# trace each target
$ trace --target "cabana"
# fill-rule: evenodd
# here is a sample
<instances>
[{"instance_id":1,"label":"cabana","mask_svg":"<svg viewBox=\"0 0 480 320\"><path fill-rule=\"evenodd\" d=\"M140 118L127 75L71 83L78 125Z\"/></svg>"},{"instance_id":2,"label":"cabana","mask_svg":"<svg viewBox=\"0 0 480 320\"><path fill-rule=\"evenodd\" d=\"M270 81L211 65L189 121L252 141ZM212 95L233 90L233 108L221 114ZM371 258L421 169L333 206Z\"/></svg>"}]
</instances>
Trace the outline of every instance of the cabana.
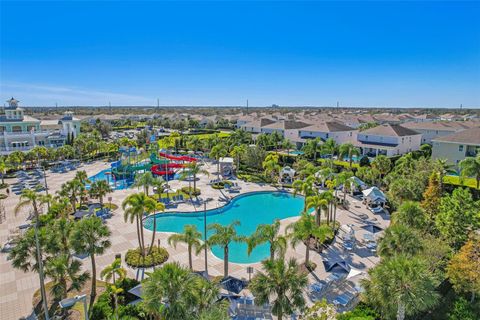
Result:
<instances>
[{"instance_id":1,"label":"cabana","mask_svg":"<svg viewBox=\"0 0 480 320\"><path fill-rule=\"evenodd\" d=\"M369 204L384 206L386 202L386 197L384 193L379 189L376 187L372 187L370 188L362 191L365 201Z\"/></svg>"},{"instance_id":2,"label":"cabana","mask_svg":"<svg viewBox=\"0 0 480 320\"><path fill-rule=\"evenodd\" d=\"M335 262L331 262L327 260L323 260L323 263L326 271L329 272L343 272L348 273L350 272L350 268L348 264L345 260L339 260Z\"/></svg>"},{"instance_id":3,"label":"cabana","mask_svg":"<svg viewBox=\"0 0 480 320\"><path fill-rule=\"evenodd\" d=\"M228 177L232 175L233 173L233 167L234 159L231 157L223 157L219 159L219 164L220 174L225 177Z\"/></svg>"},{"instance_id":4,"label":"cabana","mask_svg":"<svg viewBox=\"0 0 480 320\"><path fill-rule=\"evenodd\" d=\"M366 225L362 226L362 228L373 234L381 232L383 229L381 227L371 224Z\"/></svg>"},{"instance_id":5,"label":"cabana","mask_svg":"<svg viewBox=\"0 0 480 320\"><path fill-rule=\"evenodd\" d=\"M295 170L288 166L286 166L282 168L280 172L280 178L282 183L292 183L296 172Z\"/></svg>"},{"instance_id":6,"label":"cabana","mask_svg":"<svg viewBox=\"0 0 480 320\"><path fill-rule=\"evenodd\" d=\"M220 283L221 287L226 290L226 291L231 292L238 294L245 288L247 287L247 281L236 278L231 276L226 276Z\"/></svg>"}]
</instances>

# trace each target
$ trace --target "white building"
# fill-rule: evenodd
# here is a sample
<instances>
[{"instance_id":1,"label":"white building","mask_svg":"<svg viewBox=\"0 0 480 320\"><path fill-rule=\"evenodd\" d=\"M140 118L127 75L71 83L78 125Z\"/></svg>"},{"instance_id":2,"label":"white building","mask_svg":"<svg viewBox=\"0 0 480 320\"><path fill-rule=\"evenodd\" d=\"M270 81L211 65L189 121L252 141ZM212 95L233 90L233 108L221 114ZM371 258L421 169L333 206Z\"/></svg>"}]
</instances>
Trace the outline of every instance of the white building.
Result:
<instances>
[{"instance_id":1,"label":"white building","mask_svg":"<svg viewBox=\"0 0 480 320\"><path fill-rule=\"evenodd\" d=\"M393 156L398 155L402 155L409 152L414 151L419 149L421 144L421 134L415 131L399 125L384 124L373 128L368 129L362 132L358 132L357 139L355 145L360 148L362 155L374 156L379 155Z\"/></svg>"},{"instance_id":2,"label":"white building","mask_svg":"<svg viewBox=\"0 0 480 320\"><path fill-rule=\"evenodd\" d=\"M467 157L475 157L480 151L480 127L476 127L442 137L439 137L433 140L432 151L432 159L447 159L452 164L456 165Z\"/></svg>"},{"instance_id":3,"label":"white building","mask_svg":"<svg viewBox=\"0 0 480 320\"><path fill-rule=\"evenodd\" d=\"M299 129L298 132L299 137L303 139L308 139L319 138L324 141L331 138L338 144L342 144L348 142L352 142L356 140L357 136L358 130L335 121L330 121L326 122L322 122L318 124L315 124Z\"/></svg>"}]
</instances>

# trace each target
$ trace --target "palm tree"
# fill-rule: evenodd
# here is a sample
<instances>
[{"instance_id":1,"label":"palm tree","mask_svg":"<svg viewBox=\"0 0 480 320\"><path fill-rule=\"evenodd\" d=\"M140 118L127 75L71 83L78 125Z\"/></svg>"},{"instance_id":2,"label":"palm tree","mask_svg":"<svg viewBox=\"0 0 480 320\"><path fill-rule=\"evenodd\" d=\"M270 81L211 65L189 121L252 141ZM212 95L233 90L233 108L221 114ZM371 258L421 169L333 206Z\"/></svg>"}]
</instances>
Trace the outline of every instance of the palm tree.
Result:
<instances>
[{"instance_id":1,"label":"palm tree","mask_svg":"<svg viewBox=\"0 0 480 320\"><path fill-rule=\"evenodd\" d=\"M337 175L336 179L338 184L344 186L342 187L343 197L343 205L345 205L346 201L346 197L348 189L347 189L349 185L349 179L353 177L353 172L349 171L343 171Z\"/></svg>"},{"instance_id":2,"label":"palm tree","mask_svg":"<svg viewBox=\"0 0 480 320\"><path fill-rule=\"evenodd\" d=\"M112 189L106 180L99 180L94 182L93 182L90 187L89 193L90 197L94 198L98 198L101 206L103 209L103 200L105 196L109 193L113 191Z\"/></svg>"},{"instance_id":3,"label":"palm tree","mask_svg":"<svg viewBox=\"0 0 480 320\"><path fill-rule=\"evenodd\" d=\"M332 169L327 167L320 170L316 173L317 177L318 177L322 184L322 188L325 187L325 183L329 178L333 176L333 172L334 173Z\"/></svg>"},{"instance_id":4,"label":"palm tree","mask_svg":"<svg viewBox=\"0 0 480 320\"><path fill-rule=\"evenodd\" d=\"M105 279L108 283L111 279L111 290L113 294L114 298L114 311L118 320L118 297L117 299L119 293L123 292L123 289L117 288L115 284L116 282L116 275L121 282L126 276L126 271L121 265L121 259L117 258L114 262L103 269L100 275L102 279Z\"/></svg>"},{"instance_id":5,"label":"palm tree","mask_svg":"<svg viewBox=\"0 0 480 320\"><path fill-rule=\"evenodd\" d=\"M161 197L161 196L167 188L167 183L161 176L157 176L159 177L156 177L151 186L155 189L154 190L156 189L156 194L158 195L158 199L162 198Z\"/></svg>"},{"instance_id":6,"label":"palm tree","mask_svg":"<svg viewBox=\"0 0 480 320\"><path fill-rule=\"evenodd\" d=\"M90 182L88 178L87 174L85 170L81 170L76 172L75 179L77 179L84 187L87 183L91 183Z\"/></svg>"},{"instance_id":7,"label":"palm tree","mask_svg":"<svg viewBox=\"0 0 480 320\"><path fill-rule=\"evenodd\" d=\"M476 188L479 189L480 187L480 153L478 153L476 157L468 157L463 160L459 163L459 167L461 168L461 172L462 176L473 177L476 179Z\"/></svg>"},{"instance_id":8,"label":"palm tree","mask_svg":"<svg viewBox=\"0 0 480 320\"><path fill-rule=\"evenodd\" d=\"M227 155L227 151L224 145L222 144L216 144L218 145L214 145L211 150L209 155L214 158L217 162L217 179L221 179L220 178L219 159Z\"/></svg>"},{"instance_id":9,"label":"palm tree","mask_svg":"<svg viewBox=\"0 0 480 320\"><path fill-rule=\"evenodd\" d=\"M305 260L305 266L309 266L310 245L310 241L312 237L316 239L320 242L324 242L328 238L333 236L332 230L327 226L323 225L321 226L317 226L314 217L307 213L303 213L300 219L292 224L288 225L285 231L291 242L294 247L301 242L306 245Z\"/></svg>"},{"instance_id":10,"label":"palm tree","mask_svg":"<svg viewBox=\"0 0 480 320\"><path fill-rule=\"evenodd\" d=\"M295 196L298 194L302 194L304 197L304 211L308 210L307 209L306 201L307 197L314 194L314 187L315 177L316 176L312 175L303 180L295 180L292 185L292 187L294 190L293 195Z\"/></svg>"},{"instance_id":11,"label":"palm tree","mask_svg":"<svg viewBox=\"0 0 480 320\"><path fill-rule=\"evenodd\" d=\"M4 178L4 176L9 168L9 167L4 158L2 157L0 157L0 169L1 179L2 185L5 185Z\"/></svg>"},{"instance_id":12,"label":"palm tree","mask_svg":"<svg viewBox=\"0 0 480 320\"><path fill-rule=\"evenodd\" d=\"M436 172L437 170L439 177L439 181L440 189L443 190L443 180L445 176L445 175L452 174L456 174L456 170L455 172L453 164L449 164L447 159L436 159L434 163L434 167Z\"/></svg>"},{"instance_id":13,"label":"palm tree","mask_svg":"<svg viewBox=\"0 0 480 320\"><path fill-rule=\"evenodd\" d=\"M143 187L144 191L147 196L149 195L149 187L153 185L154 184L156 179L153 175L151 171L146 171L146 172L139 174L135 175L135 180L133 186L136 187Z\"/></svg>"},{"instance_id":14,"label":"palm tree","mask_svg":"<svg viewBox=\"0 0 480 320\"><path fill-rule=\"evenodd\" d=\"M359 149L355 147L352 143L346 143L339 146L339 156L342 160L346 157L348 157L349 161L349 166L351 169L352 165L353 158L354 156L358 156L361 154L360 153Z\"/></svg>"},{"instance_id":15,"label":"palm tree","mask_svg":"<svg viewBox=\"0 0 480 320\"><path fill-rule=\"evenodd\" d=\"M194 177L193 178L193 187L195 191L196 189L196 185L197 175L200 174L204 174L208 176L209 176L209 172L201 167L203 165L197 162L191 162L185 167L186 171L182 172L181 176L180 174L180 179L183 180L190 176Z\"/></svg>"},{"instance_id":16,"label":"palm tree","mask_svg":"<svg viewBox=\"0 0 480 320\"><path fill-rule=\"evenodd\" d=\"M38 235L40 224L40 206L41 196L36 191L29 189L24 189L20 197L20 202L15 206L14 211L15 215L18 215L19 212L26 207L32 207L35 219L35 238L37 261L40 284L40 288L44 311L47 319L48 317L48 305L44 279L43 261L42 258L43 257Z\"/></svg>"},{"instance_id":17,"label":"palm tree","mask_svg":"<svg viewBox=\"0 0 480 320\"><path fill-rule=\"evenodd\" d=\"M302 149L305 153L306 155L310 155L313 159L315 164L316 162L317 164L317 155L322 149L322 142L320 138L314 138L316 139L311 139L306 142Z\"/></svg>"},{"instance_id":18,"label":"palm tree","mask_svg":"<svg viewBox=\"0 0 480 320\"><path fill-rule=\"evenodd\" d=\"M239 145L235 145L231 151L230 152L230 156L231 156L236 159L236 170L238 171L240 167L240 160L243 154L244 155L246 153L247 147L245 144L241 144Z\"/></svg>"},{"instance_id":19,"label":"palm tree","mask_svg":"<svg viewBox=\"0 0 480 320\"><path fill-rule=\"evenodd\" d=\"M73 290L81 290L86 281L91 277L87 271L81 273L81 267L82 263L78 260L74 259L70 259L69 255L65 254L54 256L47 260L45 267L45 274L52 280L53 284L50 289L51 293L57 301L67 298L67 293Z\"/></svg>"},{"instance_id":20,"label":"palm tree","mask_svg":"<svg viewBox=\"0 0 480 320\"><path fill-rule=\"evenodd\" d=\"M92 269L90 301L89 309L90 311L95 301L96 293L96 267L95 256L104 254L104 253L111 245L109 238L111 234L108 226L104 225L102 219L92 216L93 217L84 218L76 223L72 235L72 245L77 254L87 254L90 256Z\"/></svg>"},{"instance_id":21,"label":"palm tree","mask_svg":"<svg viewBox=\"0 0 480 320\"><path fill-rule=\"evenodd\" d=\"M201 241L202 235L197 229L195 225L185 225L183 233L179 234L174 234L169 237L168 240L169 245L173 245L176 250L177 243L181 242L186 244L188 248L189 266L190 270L193 270L192 249L196 249L195 250L197 254L201 248Z\"/></svg>"},{"instance_id":22,"label":"palm tree","mask_svg":"<svg viewBox=\"0 0 480 320\"><path fill-rule=\"evenodd\" d=\"M387 157L384 155L379 155L375 157L375 158L372 162L371 166L376 169L377 169L381 176L382 179L386 174L390 172L391 168L391 160Z\"/></svg>"},{"instance_id":23,"label":"palm tree","mask_svg":"<svg viewBox=\"0 0 480 320\"><path fill-rule=\"evenodd\" d=\"M222 247L224 252L224 258L223 256L224 264L224 277L228 276L229 247L230 243L235 242L239 242L244 240L244 238L238 235L235 227L240 225L240 221L234 221L226 226L216 223L208 225L207 230L213 230L214 232L207 241L209 246L218 245Z\"/></svg>"},{"instance_id":24,"label":"palm tree","mask_svg":"<svg viewBox=\"0 0 480 320\"><path fill-rule=\"evenodd\" d=\"M84 188L81 182L77 179L72 179L74 180L69 181L62 185L61 189L59 193L62 196L68 197L70 201L72 208L73 212L77 210L76 205L77 201L77 197L81 196L83 192Z\"/></svg>"},{"instance_id":25,"label":"palm tree","mask_svg":"<svg viewBox=\"0 0 480 320\"><path fill-rule=\"evenodd\" d=\"M301 310L305 307L306 303L303 293L308 284L307 274L301 271L295 259L291 258L288 262L283 259L271 260L266 260L262 262L264 272L260 272L255 275L248 287L254 295L259 305L268 304L272 304L272 312L280 320L285 316L289 316L297 310Z\"/></svg>"},{"instance_id":26,"label":"palm tree","mask_svg":"<svg viewBox=\"0 0 480 320\"><path fill-rule=\"evenodd\" d=\"M277 218L272 224L262 224L258 225L255 231L247 240L247 252L249 256L254 248L264 243L268 243L270 247L270 260L274 261L276 252L281 256L283 256L285 252L287 246L287 242L286 237L279 235L280 226L280 222Z\"/></svg>"},{"instance_id":27,"label":"palm tree","mask_svg":"<svg viewBox=\"0 0 480 320\"><path fill-rule=\"evenodd\" d=\"M406 315L412 316L426 310L433 308L436 304L438 300L438 293L436 292L437 282L434 275L429 271L426 263L418 258L403 255L399 255L388 259L382 259L380 263L369 271L370 279L362 281L362 285L365 289L365 296L368 304L375 306L381 313L383 318L404 320Z\"/></svg>"},{"instance_id":28,"label":"palm tree","mask_svg":"<svg viewBox=\"0 0 480 320\"><path fill-rule=\"evenodd\" d=\"M142 284L143 294L143 304L146 311L157 319L162 319L181 320L188 319L192 312L192 307L195 302L195 289L201 278L194 274L186 268L181 267L177 261L170 263L166 263L160 268L155 269Z\"/></svg>"},{"instance_id":29,"label":"palm tree","mask_svg":"<svg viewBox=\"0 0 480 320\"><path fill-rule=\"evenodd\" d=\"M423 249L422 240L417 232L410 228L401 224L394 224L386 229L384 234L378 245L378 254L383 258L390 258L399 254L412 257L419 253Z\"/></svg>"},{"instance_id":30,"label":"palm tree","mask_svg":"<svg viewBox=\"0 0 480 320\"><path fill-rule=\"evenodd\" d=\"M323 199L322 194L318 194L313 196L308 196L306 199L306 204L307 210L313 208L314 208L315 212L315 217L316 223L319 227L321 223L321 216L322 210L327 210L329 202L324 198ZM328 215L327 213L327 225L328 223Z\"/></svg>"},{"instance_id":31,"label":"palm tree","mask_svg":"<svg viewBox=\"0 0 480 320\"><path fill-rule=\"evenodd\" d=\"M265 175L266 177L269 173L270 174L272 182L274 181L275 173L280 171L281 167L278 163L279 159L279 157L277 154L269 153L263 162L262 165L265 171Z\"/></svg>"}]
</instances>

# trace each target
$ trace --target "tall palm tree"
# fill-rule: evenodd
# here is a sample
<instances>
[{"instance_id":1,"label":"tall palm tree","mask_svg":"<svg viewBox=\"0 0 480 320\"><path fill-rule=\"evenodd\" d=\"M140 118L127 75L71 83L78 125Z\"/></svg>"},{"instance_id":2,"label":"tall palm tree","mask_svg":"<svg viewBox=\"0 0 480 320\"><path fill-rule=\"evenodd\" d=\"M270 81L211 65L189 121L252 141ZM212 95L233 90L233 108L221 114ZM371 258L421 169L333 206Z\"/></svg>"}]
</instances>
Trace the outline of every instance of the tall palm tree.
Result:
<instances>
[{"instance_id":1,"label":"tall palm tree","mask_svg":"<svg viewBox=\"0 0 480 320\"><path fill-rule=\"evenodd\" d=\"M0 157L0 166L1 182L3 186L5 184L4 180L4 176L6 173L9 167L7 163L3 157Z\"/></svg>"},{"instance_id":2,"label":"tall palm tree","mask_svg":"<svg viewBox=\"0 0 480 320\"><path fill-rule=\"evenodd\" d=\"M176 249L177 243L181 242L186 244L188 249L189 262L189 266L190 270L193 270L192 251L193 248L197 254L201 248L201 241L202 235L197 229L195 225L185 225L183 233L178 234L174 234L169 237L168 240L169 245L173 245Z\"/></svg>"},{"instance_id":3,"label":"tall palm tree","mask_svg":"<svg viewBox=\"0 0 480 320\"><path fill-rule=\"evenodd\" d=\"M242 156L246 153L247 147L245 144L238 144L240 145L235 145L231 151L230 152L230 156L231 156L236 159L236 170L238 171L240 167L240 160Z\"/></svg>"},{"instance_id":4,"label":"tall palm tree","mask_svg":"<svg viewBox=\"0 0 480 320\"><path fill-rule=\"evenodd\" d=\"M380 174L381 178L383 178L386 174L390 172L391 168L391 160L387 157L384 155L379 155L375 157L375 158L372 162L371 166L377 170Z\"/></svg>"},{"instance_id":5,"label":"tall palm tree","mask_svg":"<svg viewBox=\"0 0 480 320\"><path fill-rule=\"evenodd\" d=\"M266 260L262 262L264 272L261 271L255 275L249 285L249 288L254 295L259 305L268 303L272 305L272 312L280 320L285 316L289 316L297 310L301 310L305 307L306 303L303 293L308 284L307 274L301 271L295 259L291 258L288 262L283 259L271 260Z\"/></svg>"},{"instance_id":6,"label":"tall palm tree","mask_svg":"<svg viewBox=\"0 0 480 320\"><path fill-rule=\"evenodd\" d=\"M72 179L74 180L69 181L62 185L61 189L58 193L62 196L68 197L70 201L72 208L73 211L76 211L77 197L81 198L84 188L84 187L81 182L77 179Z\"/></svg>"},{"instance_id":7,"label":"tall palm tree","mask_svg":"<svg viewBox=\"0 0 480 320\"><path fill-rule=\"evenodd\" d=\"M223 256L224 264L224 277L228 276L229 247L232 242L239 242L244 240L244 238L238 235L235 227L240 225L240 221L234 221L226 226L216 223L208 225L207 229L214 232L207 241L209 246L218 245L222 247L224 252L224 258Z\"/></svg>"},{"instance_id":8,"label":"tall palm tree","mask_svg":"<svg viewBox=\"0 0 480 320\"><path fill-rule=\"evenodd\" d=\"M328 179L332 177L334 173L332 169L327 167L328 168L323 168L319 170L316 174L322 184L322 187L325 187L325 183Z\"/></svg>"},{"instance_id":9,"label":"tall palm tree","mask_svg":"<svg viewBox=\"0 0 480 320\"><path fill-rule=\"evenodd\" d=\"M107 282L111 281L111 290L113 294L114 298L114 309L117 320L118 318L118 294L124 290L116 287L116 280L122 281L126 277L127 271L121 266L121 259L117 258L114 262L103 269L100 274L101 278L106 280Z\"/></svg>"},{"instance_id":10,"label":"tall palm tree","mask_svg":"<svg viewBox=\"0 0 480 320\"><path fill-rule=\"evenodd\" d=\"M104 254L104 253L111 245L109 238L111 234L108 226L104 225L102 219L95 216L84 218L76 223L72 235L72 245L77 254L87 254L90 256L92 271L90 300L89 309L90 311L95 301L96 293L96 265L95 256Z\"/></svg>"},{"instance_id":11,"label":"tall palm tree","mask_svg":"<svg viewBox=\"0 0 480 320\"><path fill-rule=\"evenodd\" d=\"M161 197L161 196L167 188L167 183L161 176L157 176L159 177L156 177L151 186L155 189L154 190L156 189L156 194L158 195L158 199L162 198Z\"/></svg>"},{"instance_id":12,"label":"tall palm tree","mask_svg":"<svg viewBox=\"0 0 480 320\"><path fill-rule=\"evenodd\" d=\"M191 162L185 167L185 171L181 173L180 178L182 180L186 179L188 177L192 176L193 178L193 187L195 191L196 189L196 185L197 175L202 174L209 176L209 172L201 167L203 165L197 162ZM190 179L189 182L190 184Z\"/></svg>"},{"instance_id":13,"label":"tall palm tree","mask_svg":"<svg viewBox=\"0 0 480 320\"><path fill-rule=\"evenodd\" d=\"M166 263L160 268L155 269L142 284L143 294L143 304L146 310L149 314L153 315L155 319L164 319L179 320L188 319L193 312L192 307L195 303L195 289L198 282L202 280L186 268L184 268L177 262Z\"/></svg>"},{"instance_id":14,"label":"tall palm tree","mask_svg":"<svg viewBox=\"0 0 480 320\"><path fill-rule=\"evenodd\" d=\"M45 267L45 274L52 280L53 284L50 288L51 293L55 298L58 301L67 298L67 293L73 290L81 290L86 281L91 277L87 271L81 272L81 268L82 264L81 261L74 259L70 259L69 255L65 254L59 254L61 255L54 256L47 260Z\"/></svg>"},{"instance_id":15,"label":"tall palm tree","mask_svg":"<svg viewBox=\"0 0 480 320\"><path fill-rule=\"evenodd\" d=\"M279 156L277 154L269 153L263 162L262 165L265 171L265 175L266 177L269 173L270 174L271 180L274 181L275 179L275 174L280 171L281 168L279 164L278 165L279 160Z\"/></svg>"},{"instance_id":16,"label":"tall palm tree","mask_svg":"<svg viewBox=\"0 0 480 320\"><path fill-rule=\"evenodd\" d=\"M97 180L91 184L89 192L90 197L99 199L100 204L103 209L103 200L105 196L109 193L113 191L112 189L106 180Z\"/></svg>"},{"instance_id":17,"label":"tall palm tree","mask_svg":"<svg viewBox=\"0 0 480 320\"><path fill-rule=\"evenodd\" d=\"M314 208L315 212L315 219L317 226L320 226L321 222L321 216L322 210L327 210L329 202L324 197L323 199L322 194L316 194L318 195L308 196L306 199L306 204L307 210L313 208ZM328 223L328 215L327 213L327 225Z\"/></svg>"},{"instance_id":18,"label":"tall palm tree","mask_svg":"<svg viewBox=\"0 0 480 320\"><path fill-rule=\"evenodd\" d=\"M279 235L280 226L280 222L277 218L272 224L262 224L258 225L255 231L247 240L247 252L249 256L254 248L264 243L268 243L270 248L270 260L275 260L275 255L277 252L281 258L284 254L287 246L287 242L286 237Z\"/></svg>"},{"instance_id":19,"label":"tall palm tree","mask_svg":"<svg viewBox=\"0 0 480 320\"><path fill-rule=\"evenodd\" d=\"M312 175L303 180L295 180L292 185L293 191L294 189L293 195L295 196L298 194L302 194L304 197L304 211L308 210L307 209L306 201L307 197L314 194L314 187L315 177L316 176Z\"/></svg>"},{"instance_id":20,"label":"tall palm tree","mask_svg":"<svg viewBox=\"0 0 480 320\"><path fill-rule=\"evenodd\" d=\"M456 174L456 170L455 172L453 164L449 164L447 159L436 159L434 163L434 167L436 172L438 172L439 178L440 189L443 190L443 180L446 175L451 174Z\"/></svg>"},{"instance_id":21,"label":"tall palm tree","mask_svg":"<svg viewBox=\"0 0 480 320\"><path fill-rule=\"evenodd\" d=\"M309 267L310 245L310 241L312 237L320 242L324 242L328 238L333 236L332 230L327 226L323 225L319 226L316 225L314 217L307 213L303 213L300 219L293 223L287 226L285 231L291 242L294 247L301 242L306 245L305 260L305 265Z\"/></svg>"},{"instance_id":22,"label":"tall palm tree","mask_svg":"<svg viewBox=\"0 0 480 320\"><path fill-rule=\"evenodd\" d=\"M310 155L313 159L315 164L316 162L317 164L317 155L322 149L322 142L320 138L317 138L313 139L309 139L305 144L302 149L304 151L306 155Z\"/></svg>"},{"instance_id":23,"label":"tall palm tree","mask_svg":"<svg viewBox=\"0 0 480 320\"><path fill-rule=\"evenodd\" d=\"M143 187L144 191L147 196L149 195L149 187L153 185L155 183L155 179L156 179L153 175L151 171L146 171L146 172L138 174L135 175L135 180L133 186L138 188Z\"/></svg>"},{"instance_id":24,"label":"tall palm tree","mask_svg":"<svg viewBox=\"0 0 480 320\"><path fill-rule=\"evenodd\" d=\"M370 269L369 273L370 277L362 281L362 285L365 289L365 296L368 304L373 306L380 311L381 315L385 318L391 319L404 320L406 315L411 316L423 311L428 310L435 306L438 300L438 294L436 290L438 283L433 274L429 271L426 263L418 258L403 255L399 255L388 259L382 259L380 263L374 268Z\"/></svg>"},{"instance_id":25,"label":"tall palm tree","mask_svg":"<svg viewBox=\"0 0 480 320\"><path fill-rule=\"evenodd\" d=\"M44 278L43 262L42 257L43 257L38 235L40 224L40 206L41 196L35 190L29 189L24 189L20 197L20 202L15 206L14 211L16 216L23 208L29 207L33 209L35 220L35 238L37 261L40 284L40 290L43 303L44 313L45 311L46 318L48 318L48 305L46 292Z\"/></svg>"},{"instance_id":26,"label":"tall palm tree","mask_svg":"<svg viewBox=\"0 0 480 320\"><path fill-rule=\"evenodd\" d=\"M349 180L352 176L353 178L353 172L349 171L343 171L337 175L336 179L338 184L342 186L343 198L343 202L344 206L346 202L346 197L348 190L349 184L350 186Z\"/></svg>"},{"instance_id":27,"label":"tall palm tree","mask_svg":"<svg viewBox=\"0 0 480 320\"><path fill-rule=\"evenodd\" d=\"M221 179L220 178L219 159L226 156L227 155L227 151L224 145L222 144L218 144L213 146L209 154L209 155L217 161L217 179Z\"/></svg>"},{"instance_id":28,"label":"tall palm tree","mask_svg":"<svg viewBox=\"0 0 480 320\"><path fill-rule=\"evenodd\" d=\"M75 179L76 179L84 186L88 183L90 183L88 176L85 170L81 170L76 172Z\"/></svg>"},{"instance_id":29,"label":"tall palm tree","mask_svg":"<svg viewBox=\"0 0 480 320\"><path fill-rule=\"evenodd\" d=\"M381 257L386 259L401 254L412 257L419 253L423 248L422 240L418 233L414 230L408 227L401 224L394 224L386 229L384 234L380 240L378 246L378 253Z\"/></svg>"},{"instance_id":30,"label":"tall palm tree","mask_svg":"<svg viewBox=\"0 0 480 320\"><path fill-rule=\"evenodd\" d=\"M348 157L349 161L349 166L351 169L352 165L353 158L354 156L358 156L361 154L360 153L359 149L355 147L352 143L346 143L339 146L339 156L343 161L343 158Z\"/></svg>"},{"instance_id":31,"label":"tall palm tree","mask_svg":"<svg viewBox=\"0 0 480 320\"><path fill-rule=\"evenodd\" d=\"M330 159L333 159L333 157L338 148L338 147L334 139L333 138L329 138L323 143L322 148L326 153L330 155Z\"/></svg>"},{"instance_id":32,"label":"tall palm tree","mask_svg":"<svg viewBox=\"0 0 480 320\"><path fill-rule=\"evenodd\" d=\"M474 177L476 180L476 188L480 190L480 152L479 152L476 157L468 157L463 160L459 163L459 168L460 166L462 176L470 177Z\"/></svg>"}]
</instances>

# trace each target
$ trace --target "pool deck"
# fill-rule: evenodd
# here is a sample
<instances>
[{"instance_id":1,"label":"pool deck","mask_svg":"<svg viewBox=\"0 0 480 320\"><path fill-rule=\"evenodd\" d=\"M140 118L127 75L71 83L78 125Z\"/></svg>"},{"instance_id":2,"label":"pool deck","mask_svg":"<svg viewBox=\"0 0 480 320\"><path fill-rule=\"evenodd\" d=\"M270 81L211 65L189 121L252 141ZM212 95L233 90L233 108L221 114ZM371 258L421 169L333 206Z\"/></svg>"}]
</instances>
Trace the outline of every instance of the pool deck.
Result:
<instances>
[{"instance_id":1,"label":"pool deck","mask_svg":"<svg viewBox=\"0 0 480 320\"><path fill-rule=\"evenodd\" d=\"M39 287L38 275L34 273L25 273L12 267L7 255L2 253L0 258L0 312L2 320L18 319L23 316L28 316L32 310L32 295ZM322 260L328 257L331 261L341 258L357 269L365 271L378 263L379 258L366 249L359 245L353 252L345 252L342 248L341 239L337 238L325 253L319 254L311 250L310 259L317 264L317 268L309 277L311 284L319 279L325 279L328 275L323 266ZM97 257L97 268L98 272L113 261L116 253L125 254L128 249L137 247L137 240L135 224L125 223L123 219L123 212L120 207L108 221L108 225L112 232L111 240L112 246L104 255ZM359 227L367 221L373 222L383 228L387 227L389 223L388 217L373 214L359 201L347 196L351 204L351 211L337 210L337 218L341 224L354 224L353 228L356 232L357 243L361 242L366 231ZM25 223L28 212L23 212L14 217L13 208L18 203L19 197L11 192L9 197L4 200L6 212L6 221L0 224L0 244L4 244L12 230ZM207 203L207 209L213 209L223 205L218 199L222 195L222 191L214 189L207 185L209 181L216 178L216 165L212 163L206 163L204 168L211 172L210 176L199 175L196 186L202 189L202 199L210 198L214 200ZM167 249L170 255L169 261L178 261L186 265L188 264L188 257L186 245L178 244L176 250L167 244L167 239L170 234L157 232L157 238ZM47 173L49 189L51 193L60 189L61 184L74 177L75 171L64 173ZM261 269L261 263L247 264L241 264L229 263L229 275L248 279L247 266L252 266L256 272ZM240 194L248 192L261 191L272 191L279 190L270 186L236 180L241 189ZM209 273L214 276L223 274L223 261L208 252L208 263ZM89 164L85 164L79 169L86 170L89 177L103 170L109 168L109 164L101 161ZM136 189L129 188L124 190L117 190L107 196L112 196L112 202L120 206L127 195L140 191ZM304 261L305 247L302 243L295 248L288 247L286 258L294 257L299 261ZM203 204L199 207L194 208L191 203L185 203L166 211L203 211ZM193 265L195 270L204 270L204 264L203 253L193 258ZM187 181L169 181L170 188L177 189L188 185ZM282 234L286 225L295 221L297 217L281 220ZM89 258L84 258L82 266L86 269L91 269ZM150 243L151 231L144 229L146 243ZM130 277L135 277L135 270L127 267L124 263ZM16 179L6 179L6 183L13 183ZM357 282L361 275L352 280ZM231 194L223 191L226 196ZM260 214L262 208L258 208Z\"/></svg>"}]
</instances>

